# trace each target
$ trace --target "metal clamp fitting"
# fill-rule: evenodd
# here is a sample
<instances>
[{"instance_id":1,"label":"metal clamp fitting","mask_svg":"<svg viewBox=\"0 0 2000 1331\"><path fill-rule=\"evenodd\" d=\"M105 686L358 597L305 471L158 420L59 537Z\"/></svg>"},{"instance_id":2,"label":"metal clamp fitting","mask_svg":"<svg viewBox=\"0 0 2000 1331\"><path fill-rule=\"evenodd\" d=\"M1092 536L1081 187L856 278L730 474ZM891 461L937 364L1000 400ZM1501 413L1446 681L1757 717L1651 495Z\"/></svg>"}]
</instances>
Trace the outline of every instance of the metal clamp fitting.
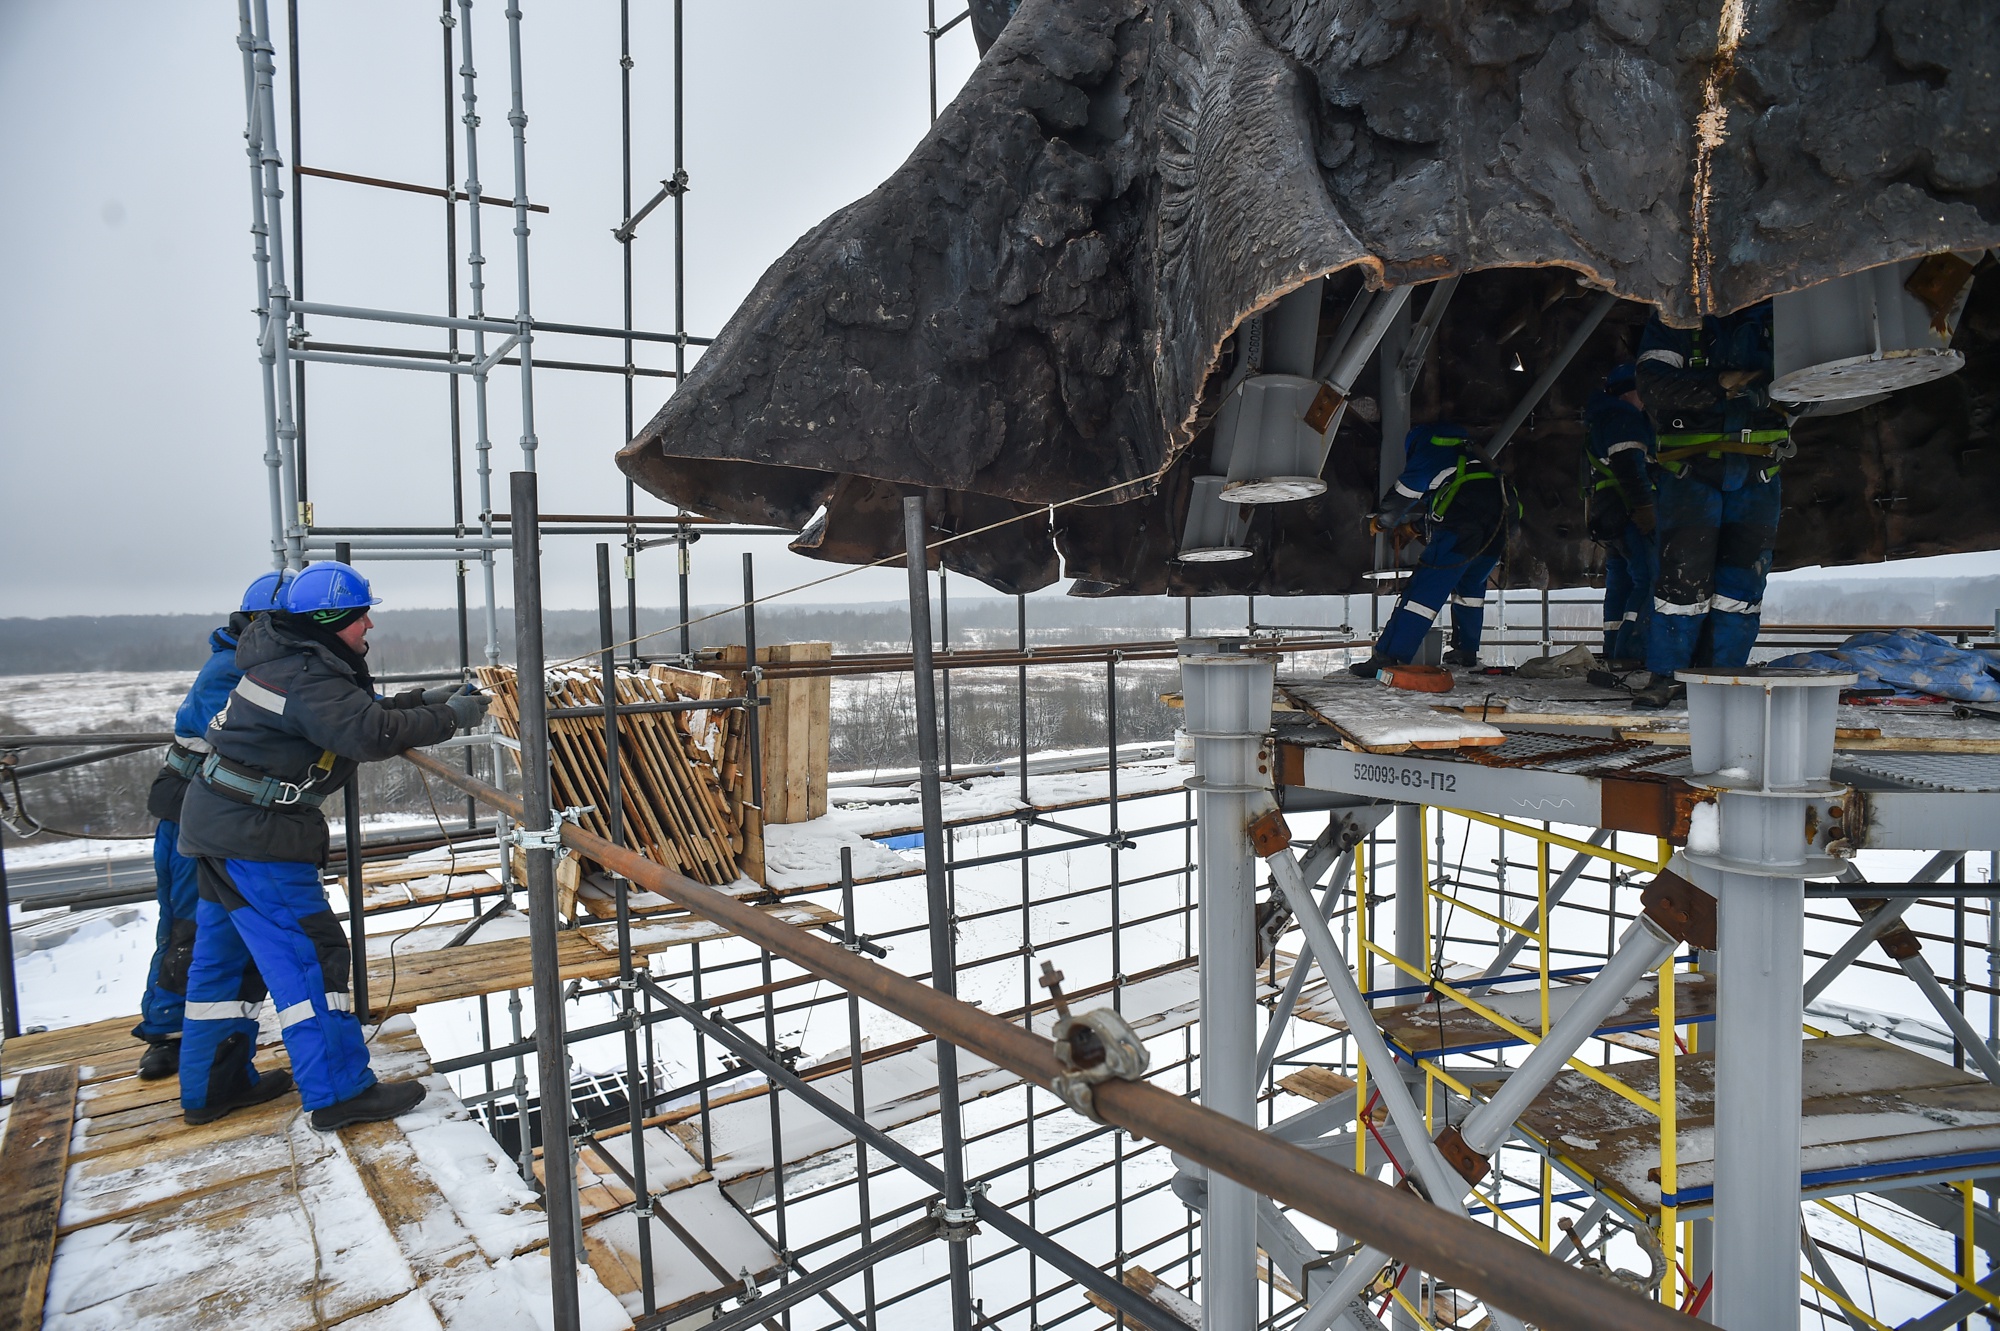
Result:
<instances>
[{"instance_id":1,"label":"metal clamp fitting","mask_svg":"<svg viewBox=\"0 0 2000 1331\"><path fill-rule=\"evenodd\" d=\"M554 853L561 849L561 824L559 819L548 828L537 830L516 827L509 835L510 842L525 851L546 850Z\"/></svg>"},{"instance_id":2,"label":"metal clamp fitting","mask_svg":"<svg viewBox=\"0 0 2000 1331\"><path fill-rule=\"evenodd\" d=\"M1043 961L1041 984L1052 992L1059 1016L1052 1031L1056 1056L1066 1070L1055 1078L1051 1089L1072 1109L1099 1124L1107 1123L1094 1109L1095 1086L1110 1079L1140 1080L1150 1063L1150 1055L1142 1039L1124 1018L1113 1009L1103 1008L1073 1016L1061 991L1062 974L1049 962Z\"/></svg>"}]
</instances>

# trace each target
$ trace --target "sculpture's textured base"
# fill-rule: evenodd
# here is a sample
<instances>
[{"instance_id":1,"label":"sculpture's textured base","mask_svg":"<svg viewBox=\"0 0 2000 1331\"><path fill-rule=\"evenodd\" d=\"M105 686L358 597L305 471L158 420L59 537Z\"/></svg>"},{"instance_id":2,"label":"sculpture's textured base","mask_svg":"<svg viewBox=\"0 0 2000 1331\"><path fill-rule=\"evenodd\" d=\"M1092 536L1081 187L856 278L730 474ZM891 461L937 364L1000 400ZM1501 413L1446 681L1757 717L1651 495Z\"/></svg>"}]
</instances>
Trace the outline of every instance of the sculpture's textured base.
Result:
<instances>
[{"instance_id":1,"label":"sculpture's textured base","mask_svg":"<svg viewBox=\"0 0 2000 1331\"><path fill-rule=\"evenodd\" d=\"M944 561L1007 590L1046 586L1062 570L1095 591L1358 591L1373 554L1357 519L1374 502L1376 439L1351 411L1326 466L1329 493L1258 516L1253 559L1199 569L1170 563L1229 337L1244 317L1311 277L1328 272L1328 333L1356 286L1466 274L1417 388L1414 414L1491 428L1573 325L1587 281L1625 296L1509 453L1529 514L1505 576L1512 583L1576 582L1594 563L1576 496L1576 413L1591 381L1630 344L1649 304L1679 323L1913 254L2000 244L2000 16L1983 0L1747 4L1741 32L1720 31L1708 0L1556 0L1441 8L1394 0L1024 0L957 100L890 181L813 230L767 273L675 395L618 459L647 490L708 513L799 527L825 508L802 548L841 561L894 553L901 531L880 516L906 488L930 489L937 530L962 531L1088 493L1090 503L949 546ZM1999 545L2000 456L1988 464L2000 314L1982 276L1959 334L1967 369L1856 415L1806 424L1788 479L1779 564L1840 562ZM1006 17L1006 0L982 0L973 17L983 35Z\"/></svg>"}]
</instances>

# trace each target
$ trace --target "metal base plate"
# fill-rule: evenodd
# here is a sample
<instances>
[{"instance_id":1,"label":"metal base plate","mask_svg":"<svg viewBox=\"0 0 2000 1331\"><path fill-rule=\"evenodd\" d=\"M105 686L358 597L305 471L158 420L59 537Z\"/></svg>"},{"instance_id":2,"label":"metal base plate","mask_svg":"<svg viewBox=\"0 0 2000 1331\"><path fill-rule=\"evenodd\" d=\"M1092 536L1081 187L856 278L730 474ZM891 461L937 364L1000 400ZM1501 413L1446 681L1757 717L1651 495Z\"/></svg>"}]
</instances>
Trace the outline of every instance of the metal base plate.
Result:
<instances>
[{"instance_id":1,"label":"metal base plate","mask_svg":"<svg viewBox=\"0 0 2000 1331\"><path fill-rule=\"evenodd\" d=\"M1790 372L1771 385L1771 397L1781 401L1820 401L1852 398L1891 392L1951 374L1964 366L1963 353L1950 349L1914 348L1821 363Z\"/></svg>"},{"instance_id":2,"label":"metal base plate","mask_svg":"<svg viewBox=\"0 0 2000 1331\"><path fill-rule=\"evenodd\" d=\"M1183 562L1202 563L1233 561L1250 557L1253 552L1249 549L1237 547L1198 547L1179 552L1177 558Z\"/></svg>"}]
</instances>

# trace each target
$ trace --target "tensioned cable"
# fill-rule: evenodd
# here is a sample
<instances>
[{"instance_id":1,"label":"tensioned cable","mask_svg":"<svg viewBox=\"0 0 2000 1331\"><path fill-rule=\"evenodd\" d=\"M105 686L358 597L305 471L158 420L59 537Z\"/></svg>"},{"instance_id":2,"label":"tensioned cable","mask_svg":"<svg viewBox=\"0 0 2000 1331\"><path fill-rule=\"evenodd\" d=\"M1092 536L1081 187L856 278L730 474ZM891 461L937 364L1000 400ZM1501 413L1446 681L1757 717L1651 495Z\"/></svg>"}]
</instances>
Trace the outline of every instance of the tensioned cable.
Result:
<instances>
[{"instance_id":1,"label":"tensioned cable","mask_svg":"<svg viewBox=\"0 0 2000 1331\"><path fill-rule=\"evenodd\" d=\"M738 613L742 610L832 582L874 568L906 563L908 556L904 553L884 556L868 563L851 566L829 575L729 606L619 642L595 648L571 657L548 663L544 670L551 670L601 657L606 650L613 651L714 619ZM1162 468L1147 476L1124 481L1059 502L1035 507L1025 512L926 544L926 552L1010 525L1044 515L1052 515L1056 510L1119 491L1148 485L1160 480L1166 469Z\"/></svg>"}]
</instances>

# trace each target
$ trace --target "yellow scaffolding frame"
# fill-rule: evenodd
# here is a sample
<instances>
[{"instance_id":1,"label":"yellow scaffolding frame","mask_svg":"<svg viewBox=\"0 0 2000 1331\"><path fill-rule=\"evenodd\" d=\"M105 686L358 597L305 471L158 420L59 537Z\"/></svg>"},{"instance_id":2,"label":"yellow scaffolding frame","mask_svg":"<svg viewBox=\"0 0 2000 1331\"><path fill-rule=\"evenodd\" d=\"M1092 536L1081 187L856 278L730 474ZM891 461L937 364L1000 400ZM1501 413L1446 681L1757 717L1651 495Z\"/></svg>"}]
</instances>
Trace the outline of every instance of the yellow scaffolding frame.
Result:
<instances>
[{"instance_id":1,"label":"yellow scaffolding frame","mask_svg":"<svg viewBox=\"0 0 2000 1331\"><path fill-rule=\"evenodd\" d=\"M1356 962L1363 991L1377 988L1378 958L1395 974L1422 982L1526 1045L1535 1046L1550 1027L1551 962L1550 853L1555 846L1629 869L1655 874L1666 866L1674 847L1660 839L1654 860L1570 837L1542 826L1475 811L1419 805L1418 845L1426 845L1432 816L1450 815L1530 838L1536 845L1537 926L1532 929L1464 900L1434 884L1429 853L1424 854L1421 877L1426 925L1420 965L1378 945L1369 932L1368 883L1375 866L1373 841L1354 860ZM1565 1065L1660 1120L1660 1204L1653 1226L1666 1266L1658 1297L1667 1307L1678 1307L1695 1289L1682 1283L1681 1255L1692 1248L1692 1222L1682 1222L1670 1199L1679 1194L1677 1054L1681 1033L1676 1006L1677 955L1670 955L1657 970L1656 1042L1659 1094L1655 1099L1574 1056ZM1434 903L1466 912L1502 930L1526 936L1537 946L1539 1031L1529 1029L1462 990L1433 976ZM1471 1194L1518 1237L1550 1253L1559 1239L1553 1223L1553 1156L1544 1154L1540 1168L1539 1224L1530 1229L1501 1207L1497 1185L1490 1194L1475 1187ZM1820 1198L1817 1203L1997 1309L2000 1297L1854 1215ZM1369 1069L1355 1050L1355 1169L1368 1172ZM1430 1060L1417 1060L1425 1075L1425 1125L1434 1133L1437 1084L1471 1099L1471 1088ZM1966 1219L1958 1257L1964 1273L1976 1270L1970 1181L1953 1184L1965 1198ZM1885 1324L1803 1271L1801 1281L1871 1328L1889 1331ZM1426 1328L1432 1326L1400 1290L1393 1290L1395 1301ZM1697 1048L1697 1027L1689 1026L1685 1034L1689 1053ZM1808 1026L1809 1035L1825 1034Z\"/></svg>"}]
</instances>

